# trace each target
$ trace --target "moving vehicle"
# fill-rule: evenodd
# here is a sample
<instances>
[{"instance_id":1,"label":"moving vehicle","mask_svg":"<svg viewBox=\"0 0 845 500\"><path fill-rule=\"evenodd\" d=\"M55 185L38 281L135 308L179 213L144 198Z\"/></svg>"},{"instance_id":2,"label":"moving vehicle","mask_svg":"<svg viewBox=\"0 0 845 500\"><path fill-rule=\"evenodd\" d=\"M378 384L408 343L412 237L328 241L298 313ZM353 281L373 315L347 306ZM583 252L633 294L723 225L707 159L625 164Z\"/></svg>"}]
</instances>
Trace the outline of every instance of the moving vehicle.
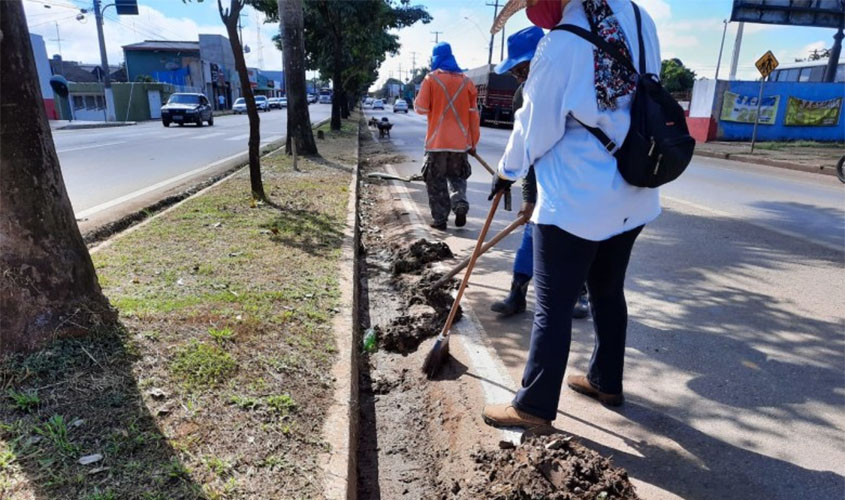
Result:
<instances>
[{"instance_id":1,"label":"moving vehicle","mask_svg":"<svg viewBox=\"0 0 845 500\"><path fill-rule=\"evenodd\" d=\"M394 102L393 107L393 111L394 113L402 111L406 114L408 113L408 102L403 99L398 99Z\"/></svg>"},{"instance_id":2,"label":"moving vehicle","mask_svg":"<svg viewBox=\"0 0 845 500\"><path fill-rule=\"evenodd\" d=\"M205 95L197 93L174 93L169 98L166 104L161 107L161 117L163 125L168 128L171 123L178 123L181 127L186 123L194 123L198 126L202 126L204 122L208 122L208 126L213 126L213 110L208 100Z\"/></svg>"},{"instance_id":3,"label":"moving vehicle","mask_svg":"<svg viewBox=\"0 0 845 500\"><path fill-rule=\"evenodd\" d=\"M768 77L768 81L789 82L823 82L829 59L822 59L815 61L806 61L780 64ZM845 53L839 59L834 79L834 82L845 82Z\"/></svg>"},{"instance_id":4,"label":"moving vehicle","mask_svg":"<svg viewBox=\"0 0 845 500\"><path fill-rule=\"evenodd\" d=\"M324 104L332 104L332 90L329 88L324 88L320 90L319 103Z\"/></svg>"},{"instance_id":5,"label":"moving vehicle","mask_svg":"<svg viewBox=\"0 0 845 500\"><path fill-rule=\"evenodd\" d=\"M372 109L377 109L384 110L384 101L380 99L375 99L372 104Z\"/></svg>"},{"instance_id":6,"label":"moving vehicle","mask_svg":"<svg viewBox=\"0 0 845 500\"><path fill-rule=\"evenodd\" d=\"M485 65L466 71L466 75L476 86L478 93L477 104L479 112L481 125L487 124L513 126L514 112L512 103L515 92L519 85L515 77L509 74L499 75L493 72L493 65Z\"/></svg>"},{"instance_id":7,"label":"moving vehicle","mask_svg":"<svg viewBox=\"0 0 845 500\"><path fill-rule=\"evenodd\" d=\"M235 114L239 114L246 113L247 110L246 105L245 98L241 97L233 103L232 109ZM256 105L259 111L270 111L269 102L266 96L255 96Z\"/></svg>"}]
</instances>

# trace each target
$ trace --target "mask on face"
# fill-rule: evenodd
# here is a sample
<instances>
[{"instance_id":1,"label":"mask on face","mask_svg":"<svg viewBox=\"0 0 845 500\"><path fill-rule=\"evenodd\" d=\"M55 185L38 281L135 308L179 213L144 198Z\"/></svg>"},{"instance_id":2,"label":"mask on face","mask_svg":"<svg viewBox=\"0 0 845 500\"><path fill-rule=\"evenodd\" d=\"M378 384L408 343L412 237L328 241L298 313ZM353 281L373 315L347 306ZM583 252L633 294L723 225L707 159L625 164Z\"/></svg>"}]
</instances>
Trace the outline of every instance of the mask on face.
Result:
<instances>
[{"instance_id":1,"label":"mask on face","mask_svg":"<svg viewBox=\"0 0 845 500\"><path fill-rule=\"evenodd\" d=\"M526 14L530 21L535 25L541 28L549 30L555 27L560 21L562 17L563 6L561 0L540 0L534 5L526 8Z\"/></svg>"}]
</instances>

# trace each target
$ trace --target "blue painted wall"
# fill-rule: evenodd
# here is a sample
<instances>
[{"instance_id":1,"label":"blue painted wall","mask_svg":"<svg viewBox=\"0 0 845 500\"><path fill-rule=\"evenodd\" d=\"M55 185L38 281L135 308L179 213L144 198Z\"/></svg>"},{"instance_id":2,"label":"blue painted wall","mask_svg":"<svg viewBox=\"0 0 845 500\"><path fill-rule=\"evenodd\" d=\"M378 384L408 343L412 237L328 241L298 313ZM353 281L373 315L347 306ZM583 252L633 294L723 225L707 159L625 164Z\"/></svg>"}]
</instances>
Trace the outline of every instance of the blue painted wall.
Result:
<instances>
[{"instance_id":1,"label":"blue painted wall","mask_svg":"<svg viewBox=\"0 0 845 500\"><path fill-rule=\"evenodd\" d=\"M172 52L158 51L124 50L124 54L128 71L128 78L130 82L136 80L138 76L146 75L154 77L154 73L163 73L182 70L183 72L186 65L182 58L191 58L199 60L199 51ZM171 83L184 85L184 83L179 83L169 80L165 80Z\"/></svg>"},{"instance_id":2,"label":"blue painted wall","mask_svg":"<svg viewBox=\"0 0 845 500\"><path fill-rule=\"evenodd\" d=\"M840 118L837 126L811 127L784 126L789 96L808 100L819 101L843 97L843 106L845 106L845 84L839 83L777 82L766 82L763 97L780 95L780 100L774 125L758 125L757 140L764 141L803 140L826 141L845 141L845 110L840 109ZM719 119L718 126L717 140L740 141L751 140L753 125L719 120L724 90L720 89L714 103L714 116ZM747 81L730 81L725 90L743 95L756 97L759 92L759 82Z\"/></svg>"}]
</instances>

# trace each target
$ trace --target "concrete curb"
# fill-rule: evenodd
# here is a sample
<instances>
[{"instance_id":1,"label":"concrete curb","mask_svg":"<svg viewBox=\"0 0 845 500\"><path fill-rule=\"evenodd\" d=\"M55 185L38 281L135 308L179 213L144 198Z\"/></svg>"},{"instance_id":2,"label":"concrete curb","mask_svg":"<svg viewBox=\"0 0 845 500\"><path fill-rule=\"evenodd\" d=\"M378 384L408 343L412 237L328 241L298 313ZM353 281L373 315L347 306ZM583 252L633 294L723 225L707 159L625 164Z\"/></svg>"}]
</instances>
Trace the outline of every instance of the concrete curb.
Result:
<instances>
[{"instance_id":1,"label":"concrete curb","mask_svg":"<svg viewBox=\"0 0 845 500\"><path fill-rule=\"evenodd\" d=\"M129 126L137 125L137 122L131 121L129 122L109 122L99 123L77 124L73 124L73 123L59 127L53 128L53 130L74 130L83 129L106 128Z\"/></svg>"},{"instance_id":2,"label":"concrete curb","mask_svg":"<svg viewBox=\"0 0 845 500\"><path fill-rule=\"evenodd\" d=\"M340 311L334 318L333 327L338 357L332 369L332 377L335 383L335 389L322 431L323 438L332 448L319 459L324 474L323 485L323 498L330 500L356 500L357 493L358 391L358 372L359 352L357 348L360 336L359 325L359 267L360 231L358 211L358 197L360 154L360 119L356 141L356 161L349 189L348 211L339 267Z\"/></svg>"},{"instance_id":3,"label":"concrete curb","mask_svg":"<svg viewBox=\"0 0 845 500\"><path fill-rule=\"evenodd\" d=\"M820 166L816 167L783 161L757 157L742 153L738 154L724 153L705 151L696 151L694 155L700 156L753 164L806 172L825 175L836 175L835 165L830 165L830 167Z\"/></svg>"}]
</instances>

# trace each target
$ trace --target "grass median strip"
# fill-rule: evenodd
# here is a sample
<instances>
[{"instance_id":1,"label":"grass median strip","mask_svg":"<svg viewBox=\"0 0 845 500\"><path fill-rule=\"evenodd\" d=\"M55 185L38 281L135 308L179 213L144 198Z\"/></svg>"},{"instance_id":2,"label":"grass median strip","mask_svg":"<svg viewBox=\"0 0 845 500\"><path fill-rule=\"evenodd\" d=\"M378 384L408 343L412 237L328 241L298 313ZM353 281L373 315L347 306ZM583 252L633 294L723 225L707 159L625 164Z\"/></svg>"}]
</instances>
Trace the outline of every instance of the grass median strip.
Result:
<instances>
[{"instance_id":1,"label":"grass median strip","mask_svg":"<svg viewBox=\"0 0 845 500\"><path fill-rule=\"evenodd\" d=\"M248 175L245 171L119 239L93 255L103 289L121 315L122 327L57 342L34 355L6 357L0 366L0 498L149 499L196 498L312 498L322 496L317 456L330 445L321 441L322 420L332 393L331 367L334 357L332 318L338 311L338 270L351 177L356 158L357 122L353 117L339 133L324 129L325 140L318 141L321 157L300 159L295 172L291 159L280 152L262 159L264 185L271 203L250 204Z\"/></svg>"}]
</instances>

